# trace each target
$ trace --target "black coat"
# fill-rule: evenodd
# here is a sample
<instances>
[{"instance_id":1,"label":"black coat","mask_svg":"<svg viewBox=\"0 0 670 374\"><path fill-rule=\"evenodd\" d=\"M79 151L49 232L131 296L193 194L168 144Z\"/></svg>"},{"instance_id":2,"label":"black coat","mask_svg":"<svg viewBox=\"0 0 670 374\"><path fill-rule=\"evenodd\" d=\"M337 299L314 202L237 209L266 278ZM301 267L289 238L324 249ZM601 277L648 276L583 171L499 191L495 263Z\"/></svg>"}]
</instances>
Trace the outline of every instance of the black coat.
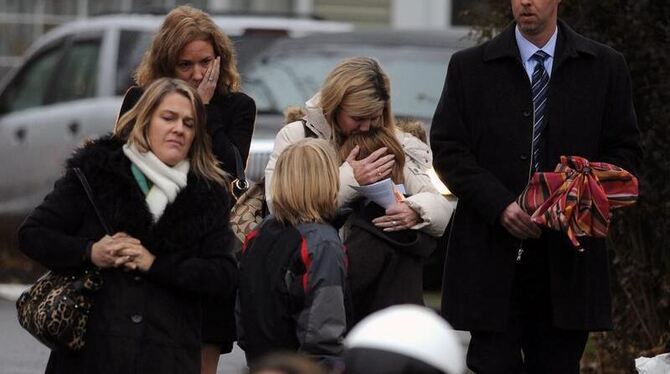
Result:
<instances>
[{"instance_id":1,"label":"black coat","mask_svg":"<svg viewBox=\"0 0 670 374\"><path fill-rule=\"evenodd\" d=\"M349 322L350 327L372 313L392 305L405 304L414 304L423 305L423 266L425 259L432 253L436 246L436 239L418 230L405 230L398 232L384 232L374 225L371 220L384 214L384 209L374 203L370 203L352 213L345 243L349 260L348 277L353 305L353 321Z\"/></svg>"},{"instance_id":2,"label":"black coat","mask_svg":"<svg viewBox=\"0 0 670 374\"><path fill-rule=\"evenodd\" d=\"M444 277L442 311L451 324L457 329L503 331L508 319L512 281L514 276L516 255L521 242L510 235L499 222L502 211L516 199L529 180L533 111L530 83L519 56L512 24L489 43L455 53L450 62L444 90L433 120L431 138L435 169L459 200L450 235ZM578 155L593 161L603 161L618 165L634 173L640 158L639 133L631 96L631 81L623 55L610 48L580 36L559 19L559 30L548 94L546 140L543 170L552 170L562 155ZM557 328L599 330L612 328L607 252L603 240L580 239L586 250L578 254L567 242L565 234L545 231L542 238L548 251L553 322Z\"/></svg>"},{"instance_id":3,"label":"black coat","mask_svg":"<svg viewBox=\"0 0 670 374\"><path fill-rule=\"evenodd\" d=\"M54 189L30 215L19 231L20 248L30 257L50 269L57 271L72 270L85 265L83 258L87 246L105 234L72 168L80 167L86 176L103 216L114 232L125 232L139 240L156 258L148 273L110 269L102 270L103 288L94 295L94 305L87 329L86 346L82 352L74 354L52 352L46 373L199 373L201 340L201 297L231 298L237 286L237 269L235 259L228 251L233 235L228 225L230 203L225 188L204 181L189 173L187 187L180 191L175 201L167 206L161 218L155 224L144 200L144 196L130 170L131 163L122 151L120 142L109 137L87 144L69 160L65 175L56 182Z\"/></svg>"},{"instance_id":4,"label":"black coat","mask_svg":"<svg viewBox=\"0 0 670 374\"><path fill-rule=\"evenodd\" d=\"M255 123L256 109L254 100L242 92L236 92L223 95L216 93L206 107L207 111L207 128L212 140L212 150L222 168L233 176L237 175L235 154L232 146L234 145L238 148L245 168L249 151ZM203 339L204 343L219 345L222 353L230 352L236 337L233 311L228 305L234 305L234 298L222 301L210 298L204 311L203 322ZM132 86L126 93L120 110L119 117L128 111L137 103L143 92L142 88L138 86Z\"/></svg>"},{"instance_id":5,"label":"black coat","mask_svg":"<svg viewBox=\"0 0 670 374\"><path fill-rule=\"evenodd\" d=\"M250 145L253 133L256 114L256 108L254 100L242 92L236 92L223 95L216 93L206 107L207 111L207 126L208 132L212 139L212 150L224 170L236 177L236 160L232 145L236 146L240 152L245 168L249 153ZM119 115L122 115L134 106L142 95L143 89L137 86L133 86L126 92Z\"/></svg>"}]
</instances>

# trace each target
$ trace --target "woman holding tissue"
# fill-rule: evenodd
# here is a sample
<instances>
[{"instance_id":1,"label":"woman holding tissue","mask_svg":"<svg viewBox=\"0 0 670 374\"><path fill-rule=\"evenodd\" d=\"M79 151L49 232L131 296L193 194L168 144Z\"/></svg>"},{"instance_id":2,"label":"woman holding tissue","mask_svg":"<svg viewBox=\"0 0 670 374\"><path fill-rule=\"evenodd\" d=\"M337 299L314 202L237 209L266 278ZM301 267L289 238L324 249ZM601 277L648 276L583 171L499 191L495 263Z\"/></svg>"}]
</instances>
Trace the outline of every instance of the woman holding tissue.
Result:
<instances>
[{"instance_id":1,"label":"woman holding tissue","mask_svg":"<svg viewBox=\"0 0 670 374\"><path fill-rule=\"evenodd\" d=\"M377 232L386 234L405 231L420 232L436 238L443 234L455 206L438 193L433 186L427 173L432 163L432 156L429 147L418 139L396 128L391 108L390 81L376 61L366 57L356 57L343 60L329 73L317 94L306 102L305 111L289 113L287 117L301 118L288 124L277 135L273 151L265 171L266 199L272 212L272 176L277 158L286 147L305 137L314 137L327 139L339 150L350 136L380 129L391 135L399 145L405 160L401 167L404 192L408 197L381 210L380 214L370 221ZM379 148L364 158L359 158L360 146L355 146L340 167L340 190L338 196L338 208L351 208L356 213L361 212L362 196L354 187L374 184L390 177L396 164L401 162L388 147ZM340 232L349 250L351 282L355 282L354 274L367 263L365 248L360 248L360 252L349 245L359 235L350 229L355 215L351 215ZM402 292L394 284L387 287L389 293ZM356 321L364 316L356 312ZM421 290L421 283L415 289ZM377 284L377 278L372 281Z\"/></svg>"},{"instance_id":2,"label":"woman holding tissue","mask_svg":"<svg viewBox=\"0 0 670 374\"><path fill-rule=\"evenodd\" d=\"M113 134L90 142L79 149L67 163L65 173L42 203L31 213L19 231L20 248L31 258L53 271L71 271L93 264L101 269L102 288L93 295L93 304L86 331L86 345L80 353L52 351L46 373L127 373L200 374L201 350L202 299L206 297L228 298L234 295L238 279L237 263L229 250L233 235L228 225L230 202L224 184L223 172L211 152L205 121L205 108L195 88L178 79L161 78L149 85L135 106L117 121ZM87 178L100 214L116 234L107 236L73 169L78 167Z\"/></svg>"}]
</instances>

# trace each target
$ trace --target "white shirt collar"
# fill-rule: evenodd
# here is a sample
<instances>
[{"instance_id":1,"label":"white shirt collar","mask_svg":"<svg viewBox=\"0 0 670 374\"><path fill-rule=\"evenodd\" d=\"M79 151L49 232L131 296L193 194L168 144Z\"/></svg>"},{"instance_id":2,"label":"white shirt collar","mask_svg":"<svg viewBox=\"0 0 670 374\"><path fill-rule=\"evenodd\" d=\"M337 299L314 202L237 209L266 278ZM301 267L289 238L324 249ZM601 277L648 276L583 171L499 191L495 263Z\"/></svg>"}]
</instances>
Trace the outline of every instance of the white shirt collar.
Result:
<instances>
[{"instance_id":1,"label":"white shirt collar","mask_svg":"<svg viewBox=\"0 0 670 374\"><path fill-rule=\"evenodd\" d=\"M540 48L539 48L526 39L521 33L517 24L515 28L515 35L517 44L524 68L528 76L529 80L532 80L532 74L536 64L537 64L536 60L530 58L539 50L541 50L550 56L544 60L544 68L551 77L552 72L555 49L558 31L558 27L557 26L553 34L546 44Z\"/></svg>"},{"instance_id":2,"label":"white shirt collar","mask_svg":"<svg viewBox=\"0 0 670 374\"><path fill-rule=\"evenodd\" d=\"M555 30L551 37L543 47L539 48L532 43L526 39L520 31L518 24L515 28L515 34L517 45L519 49L521 59L524 63L528 62L532 55L539 50L546 52L552 59L554 56L555 50L558 31L558 26Z\"/></svg>"}]
</instances>

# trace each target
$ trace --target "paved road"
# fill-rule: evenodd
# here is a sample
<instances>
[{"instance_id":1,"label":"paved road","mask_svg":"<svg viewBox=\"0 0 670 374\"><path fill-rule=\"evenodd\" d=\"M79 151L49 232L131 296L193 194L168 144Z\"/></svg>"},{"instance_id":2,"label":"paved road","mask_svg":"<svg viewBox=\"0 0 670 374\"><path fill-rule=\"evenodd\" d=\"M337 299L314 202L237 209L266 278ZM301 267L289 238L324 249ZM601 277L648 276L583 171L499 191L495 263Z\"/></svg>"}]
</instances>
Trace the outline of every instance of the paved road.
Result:
<instances>
[{"instance_id":1,"label":"paved road","mask_svg":"<svg viewBox=\"0 0 670 374\"><path fill-rule=\"evenodd\" d=\"M0 374L30 374L43 373L49 356L49 350L38 342L20 327L16 318L16 312L14 302L0 299ZM222 356L218 368L217 374L240 374L245 366L244 354L236 345L232 353ZM458 333L466 348L469 340L469 333Z\"/></svg>"},{"instance_id":2,"label":"paved road","mask_svg":"<svg viewBox=\"0 0 670 374\"><path fill-rule=\"evenodd\" d=\"M16 310L13 302L0 300L0 373L5 374L32 374L44 372L49 353L49 350L38 342L20 327L16 318Z\"/></svg>"},{"instance_id":3,"label":"paved road","mask_svg":"<svg viewBox=\"0 0 670 374\"><path fill-rule=\"evenodd\" d=\"M43 373L49 356L49 350L41 344L21 328L17 321L15 307L13 302L0 299L0 374L32 374ZM234 351L231 354L222 356L219 365L218 374L239 374L245 365L244 356L241 350L236 346Z\"/></svg>"}]
</instances>

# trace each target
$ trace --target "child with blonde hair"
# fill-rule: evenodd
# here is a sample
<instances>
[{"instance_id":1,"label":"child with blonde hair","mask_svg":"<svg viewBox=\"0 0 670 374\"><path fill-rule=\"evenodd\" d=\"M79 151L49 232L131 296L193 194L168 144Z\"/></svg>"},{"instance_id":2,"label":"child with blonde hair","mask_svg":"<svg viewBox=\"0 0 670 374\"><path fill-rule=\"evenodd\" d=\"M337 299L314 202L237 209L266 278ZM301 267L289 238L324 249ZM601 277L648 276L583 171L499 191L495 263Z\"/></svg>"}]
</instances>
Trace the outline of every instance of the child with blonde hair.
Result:
<instances>
[{"instance_id":1,"label":"child with blonde hair","mask_svg":"<svg viewBox=\"0 0 670 374\"><path fill-rule=\"evenodd\" d=\"M328 140L304 139L286 148L277 159L272 183L274 212L247 236L242 252L240 263L241 276L237 305L238 343L245 352L249 363L266 354L275 351L296 351L327 361L338 358L343 348L342 341L347 325L344 300L346 272L346 254L337 232L328 222L335 217L339 184L338 162L336 153Z\"/></svg>"}]
</instances>

